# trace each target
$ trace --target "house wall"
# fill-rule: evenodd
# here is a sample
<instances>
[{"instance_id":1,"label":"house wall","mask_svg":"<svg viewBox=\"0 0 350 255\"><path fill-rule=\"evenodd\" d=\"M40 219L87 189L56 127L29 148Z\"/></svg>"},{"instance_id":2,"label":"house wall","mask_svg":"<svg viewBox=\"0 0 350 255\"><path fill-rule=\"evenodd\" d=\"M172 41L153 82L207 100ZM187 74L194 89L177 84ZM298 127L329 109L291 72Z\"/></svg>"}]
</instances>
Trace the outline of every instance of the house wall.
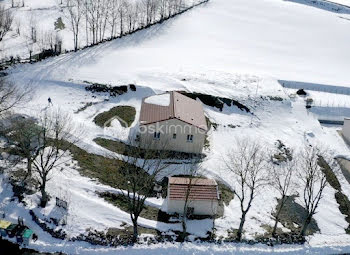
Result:
<instances>
[{"instance_id":1,"label":"house wall","mask_svg":"<svg viewBox=\"0 0 350 255\"><path fill-rule=\"evenodd\" d=\"M202 130L194 126L181 121L177 119L172 119L152 124L144 125L140 125L140 146L143 148L152 149L177 151L181 152L194 153L201 153L204 145L205 137L205 131ZM154 139L154 132L160 132L160 140ZM193 142L187 142L187 135L193 135ZM173 138L173 134L176 134L176 139Z\"/></svg>"},{"instance_id":2,"label":"house wall","mask_svg":"<svg viewBox=\"0 0 350 255\"><path fill-rule=\"evenodd\" d=\"M350 143L350 119L344 119L344 123L342 131L343 135L348 142Z\"/></svg>"},{"instance_id":3,"label":"house wall","mask_svg":"<svg viewBox=\"0 0 350 255\"><path fill-rule=\"evenodd\" d=\"M188 207L193 207L194 209L194 214L197 215L215 215L217 212L218 205L218 201L216 200L196 200L194 201L189 201L188 203ZM168 196L167 207L167 211L170 215L171 214L175 213L182 214L184 209L185 201L179 200L170 200Z\"/></svg>"}]
</instances>

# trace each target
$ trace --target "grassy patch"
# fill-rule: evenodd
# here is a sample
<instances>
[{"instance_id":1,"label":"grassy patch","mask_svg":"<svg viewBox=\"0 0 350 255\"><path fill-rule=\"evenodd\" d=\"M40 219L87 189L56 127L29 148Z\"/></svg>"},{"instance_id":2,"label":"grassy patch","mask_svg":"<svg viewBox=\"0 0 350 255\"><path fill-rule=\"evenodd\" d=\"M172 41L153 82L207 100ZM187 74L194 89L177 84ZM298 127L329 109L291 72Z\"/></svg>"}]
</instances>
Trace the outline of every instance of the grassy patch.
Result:
<instances>
[{"instance_id":1,"label":"grassy patch","mask_svg":"<svg viewBox=\"0 0 350 255\"><path fill-rule=\"evenodd\" d=\"M111 151L124 155L129 155L128 151L129 152L132 152L134 150L132 146L126 144L120 141L107 139L101 138L96 138L95 137L94 142L103 147ZM131 153L129 154L132 155Z\"/></svg>"},{"instance_id":2,"label":"grassy patch","mask_svg":"<svg viewBox=\"0 0 350 255\"><path fill-rule=\"evenodd\" d=\"M116 188L125 188L126 179L121 168L126 166L127 163L116 159L112 159L101 156L94 154L89 153L82 149L72 144L69 149L71 152L74 160L78 161L80 168L76 170L78 170L81 174L89 177L98 179L102 183L110 186ZM148 174L140 169L134 169L140 171L140 175ZM134 167L136 166L130 165L129 167Z\"/></svg>"},{"instance_id":3,"label":"grassy patch","mask_svg":"<svg viewBox=\"0 0 350 255\"><path fill-rule=\"evenodd\" d=\"M108 111L98 114L94 119L94 121L98 126L102 127L106 126L109 127L110 125L111 120L116 117L117 117L124 121L120 121L121 125L124 127L130 127L133 122L135 119L136 111L134 107L128 106L118 106L114 107Z\"/></svg>"},{"instance_id":4,"label":"grassy patch","mask_svg":"<svg viewBox=\"0 0 350 255\"><path fill-rule=\"evenodd\" d=\"M350 234L350 202L347 196L342 193L343 192L338 191L335 195L336 200L339 205L339 209L342 214L346 216L346 220L349 224L348 228L346 229L346 233L349 234Z\"/></svg>"},{"instance_id":5,"label":"grassy patch","mask_svg":"<svg viewBox=\"0 0 350 255\"><path fill-rule=\"evenodd\" d=\"M126 224L124 227L124 229L110 228L108 230L106 235L108 236L106 237L118 237L125 240L129 240L132 238L133 232L133 226L131 226ZM151 234L156 236L158 235L158 231L154 229L145 228L140 226L138 226L138 230L139 234Z\"/></svg>"},{"instance_id":6,"label":"grassy patch","mask_svg":"<svg viewBox=\"0 0 350 255\"><path fill-rule=\"evenodd\" d=\"M289 229L293 232L299 232L304 220L306 216L306 211L304 207L295 202L295 196L290 196L286 201L284 206L281 212L279 217L280 219L280 223L284 226ZM313 218L312 220L308 227L306 235L310 235L318 231L319 231L316 221ZM280 200L279 202L277 206L276 207L276 212L279 207Z\"/></svg>"},{"instance_id":7,"label":"grassy patch","mask_svg":"<svg viewBox=\"0 0 350 255\"><path fill-rule=\"evenodd\" d=\"M205 135L204 146L202 146L206 149L210 149L210 143L208 135L207 134Z\"/></svg>"},{"instance_id":8,"label":"grassy patch","mask_svg":"<svg viewBox=\"0 0 350 255\"><path fill-rule=\"evenodd\" d=\"M234 200L234 194L232 190L227 186L221 182L217 181L219 190L221 194L221 198L219 201L217 213L216 218L220 218L223 217L224 211L224 203L227 207L233 198Z\"/></svg>"},{"instance_id":9,"label":"grassy patch","mask_svg":"<svg viewBox=\"0 0 350 255\"><path fill-rule=\"evenodd\" d=\"M198 157L198 154L194 154L181 152L169 151L159 151L147 149L144 149L127 144L121 141L113 140L102 138L94 138L94 142L103 147L109 150L123 155L136 157L141 158L148 158L148 159L152 158L175 159L188 159L194 157ZM199 157L205 157L202 153Z\"/></svg>"},{"instance_id":10,"label":"grassy patch","mask_svg":"<svg viewBox=\"0 0 350 255\"><path fill-rule=\"evenodd\" d=\"M319 159L318 163L326 177L328 183L336 190L341 191L341 186L336 176L333 171L328 164L324 159L323 157L319 157Z\"/></svg>"},{"instance_id":11,"label":"grassy patch","mask_svg":"<svg viewBox=\"0 0 350 255\"><path fill-rule=\"evenodd\" d=\"M106 192L98 194L100 195L100 196L110 203L116 206L122 210L128 212L129 214L128 203L128 198L122 195L115 194ZM159 209L146 205L145 204L144 208L141 213L140 216L141 217L151 220L157 221L159 218Z\"/></svg>"},{"instance_id":12,"label":"grassy patch","mask_svg":"<svg viewBox=\"0 0 350 255\"><path fill-rule=\"evenodd\" d=\"M346 220L349 224L348 228L346 229L346 233L350 235L350 202L347 196L343 193L342 192L341 186L336 176L333 171L330 167L328 163L325 161L323 157L320 157L319 160L318 164L319 164L326 177L328 183L337 191L335 194L335 198L339 206L339 209L342 214L346 216Z\"/></svg>"},{"instance_id":13,"label":"grassy patch","mask_svg":"<svg viewBox=\"0 0 350 255\"><path fill-rule=\"evenodd\" d=\"M229 187L222 183L217 181L219 190L221 193L221 197L220 204L221 204L225 203L228 207L228 205L234 198L234 194L232 190Z\"/></svg>"},{"instance_id":14,"label":"grassy patch","mask_svg":"<svg viewBox=\"0 0 350 255\"><path fill-rule=\"evenodd\" d=\"M210 128L213 127L215 131L217 128L218 124L213 122L206 116L205 117L208 129L208 130L212 129Z\"/></svg>"}]
</instances>

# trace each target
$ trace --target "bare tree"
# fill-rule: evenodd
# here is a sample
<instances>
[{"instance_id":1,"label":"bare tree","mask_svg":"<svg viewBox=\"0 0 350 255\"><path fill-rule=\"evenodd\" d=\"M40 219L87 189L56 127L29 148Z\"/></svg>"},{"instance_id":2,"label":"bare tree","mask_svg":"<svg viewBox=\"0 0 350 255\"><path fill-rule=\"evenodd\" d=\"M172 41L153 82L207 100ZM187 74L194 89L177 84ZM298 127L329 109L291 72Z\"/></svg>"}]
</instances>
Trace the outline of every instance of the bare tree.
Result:
<instances>
[{"instance_id":1,"label":"bare tree","mask_svg":"<svg viewBox=\"0 0 350 255\"><path fill-rule=\"evenodd\" d=\"M79 31L82 15L83 17L83 1L81 0L67 0L68 19L70 20L71 25L71 29L73 33L74 49L76 51L78 50L79 44Z\"/></svg>"},{"instance_id":2,"label":"bare tree","mask_svg":"<svg viewBox=\"0 0 350 255\"><path fill-rule=\"evenodd\" d=\"M31 14L29 22L29 28L30 34L29 36L32 42L35 43L37 42L37 24L36 17L33 16L33 14Z\"/></svg>"},{"instance_id":3,"label":"bare tree","mask_svg":"<svg viewBox=\"0 0 350 255\"><path fill-rule=\"evenodd\" d=\"M111 1L109 0L101 0L101 4L99 6L99 17L98 21L99 39L100 42L104 40L106 28L107 26L107 22L109 18L110 12Z\"/></svg>"},{"instance_id":4,"label":"bare tree","mask_svg":"<svg viewBox=\"0 0 350 255\"><path fill-rule=\"evenodd\" d=\"M181 239L182 241L186 241L187 237L187 226L186 222L190 212L188 211L189 205L190 205L193 198L191 195L192 189L193 191L193 187L196 183L196 180L198 180L198 175L197 177L200 167L200 159L193 158L189 164L185 164L183 174L188 178L188 182L186 185L185 196L183 210L181 223L182 227L182 232Z\"/></svg>"},{"instance_id":5,"label":"bare tree","mask_svg":"<svg viewBox=\"0 0 350 255\"><path fill-rule=\"evenodd\" d=\"M266 170L267 164L265 148L257 142L252 142L247 139L243 140L237 140L237 147L229 152L224 160L226 169L232 173L235 183L234 195L240 200L241 216L240 224L237 233L237 240L241 241L242 237L243 229L247 214L252 205L253 200L258 194L260 189L267 184L268 180Z\"/></svg>"},{"instance_id":6,"label":"bare tree","mask_svg":"<svg viewBox=\"0 0 350 255\"><path fill-rule=\"evenodd\" d=\"M116 32L116 28L117 22L119 18L119 14L118 7L119 9L120 0L111 0L111 10L108 21L110 26L111 32L111 33L110 37L112 38L114 37Z\"/></svg>"},{"instance_id":7,"label":"bare tree","mask_svg":"<svg viewBox=\"0 0 350 255\"><path fill-rule=\"evenodd\" d=\"M45 112L43 116L39 120L38 126L40 130L40 134L37 138L36 142L37 146L37 150L36 156L33 160L33 169L36 173L36 179L39 185L41 196L40 206L45 207L49 199L46 189L47 184L50 179L51 174L60 164L64 163L63 158L67 153L72 144L77 143L77 138L73 138L72 134L73 130L73 126L72 126L68 116L58 111L53 112Z\"/></svg>"},{"instance_id":8,"label":"bare tree","mask_svg":"<svg viewBox=\"0 0 350 255\"><path fill-rule=\"evenodd\" d=\"M291 159L286 158L284 162L283 161L278 163L273 164L269 169L269 173L270 183L273 188L277 191L279 195L278 200L278 207L276 212L274 216L275 218L275 223L272 232L272 236L275 237L276 235L277 226L279 222L280 218L279 218L282 211L288 199L288 197L292 195L295 191L296 185L292 178L296 171L295 157Z\"/></svg>"},{"instance_id":9,"label":"bare tree","mask_svg":"<svg viewBox=\"0 0 350 255\"><path fill-rule=\"evenodd\" d=\"M119 169L125 181L117 186L121 191L122 196L124 196L127 202L128 210L133 226L133 242L137 242L138 236L138 220L140 215L144 208L146 199L153 195L154 191L153 190L156 183L167 174L164 173L169 165L163 161L166 158L167 152L161 150L157 151L151 149L138 147L136 143L131 138L128 143L132 146L125 150L125 155ZM112 174L111 178L120 178Z\"/></svg>"},{"instance_id":10,"label":"bare tree","mask_svg":"<svg viewBox=\"0 0 350 255\"><path fill-rule=\"evenodd\" d=\"M31 177L32 173L32 167L33 161L37 156L38 151L39 152L40 148L38 148L37 140L40 135L41 131L37 125L34 119L29 119L22 116L14 116L11 120L10 124L4 133L4 136L7 138L8 142L12 147L12 151L17 155L26 159L27 163L27 171L24 177L22 182L24 183L28 177Z\"/></svg>"},{"instance_id":11,"label":"bare tree","mask_svg":"<svg viewBox=\"0 0 350 255\"><path fill-rule=\"evenodd\" d=\"M12 83L11 81L3 77L4 78L0 78L0 119L4 114L8 112L15 107L20 105L20 103L24 101L28 91L25 87L21 88Z\"/></svg>"},{"instance_id":12,"label":"bare tree","mask_svg":"<svg viewBox=\"0 0 350 255\"><path fill-rule=\"evenodd\" d=\"M16 32L18 36L21 34L21 20L20 19L16 19L15 22L16 28Z\"/></svg>"},{"instance_id":13,"label":"bare tree","mask_svg":"<svg viewBox=\"0 0 350 255\"><path fill-rule=\"evenodd\" d=\"M325 152L321 151L318 147L306 146L300 153L300 165L298 168L298 177L303 184L303 202L306 210L306 214L300 233L301 236L305 236L307 228L311 222L312 218L317 212L317 208L322 197L323 191L327 184L326 177L319 164L319 158L324 156Z\"/></svg>"},{"instance_id":14,"label":"bare tree","mask_svg":"<svg viewBox=\"0 0 350 255\"><path fill-rule=\"evenodd\" d=\"M10 10L5 9L5 8L2 3L0 6L0 41L2 41L6 34L10 31L13 20L13 16Z\"/></svg>"},{"instance_id":15,"label":"bare tree","mask_svg":"<svg viewBox=\"0 0 350 255\"><path fill-rule=\"evenodd\" d=\"M28 51L29 57L29 61L31 64L32 60L34 46L34 43L32 41L28 40L26 42L26 47Z\"/></svg>"},{"instance_id":16,"label":"bare tree","mask_svg":"<svg viewBox=\"0 0 350 255\"><path fill-rule=\"evenodd\" d=\"M120 31L120 35L123 36L124 34L124 26L126 14L126 5L127 5L125 0L120 0L118 8L119 19Z\"/></svg>"}]
</instances>

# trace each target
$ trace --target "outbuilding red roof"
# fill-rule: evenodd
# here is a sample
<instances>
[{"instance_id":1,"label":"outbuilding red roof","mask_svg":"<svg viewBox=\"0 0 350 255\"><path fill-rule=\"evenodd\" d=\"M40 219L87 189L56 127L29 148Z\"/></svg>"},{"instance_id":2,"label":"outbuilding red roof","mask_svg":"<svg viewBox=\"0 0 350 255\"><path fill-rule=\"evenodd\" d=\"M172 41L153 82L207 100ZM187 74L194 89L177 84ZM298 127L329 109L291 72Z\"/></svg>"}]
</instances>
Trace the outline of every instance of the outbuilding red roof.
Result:
<instances>
[{"instance_id":1,"label":"outbuilding red roof","mask_svg":"<svg viewBox=\"0 0 350 255\"><path fill-rule=\"evenodd\" d=\"M169 179L169 192L168 196L170 200L185 200L188 193L188 200L218 200L219 198L218 191L218 187L216 181L212 179L198 178L171 177Z\"/></svg>"},{"instance_id":2,"label":"outbuilding red roof","mask_svg":"<svg viewBox=\"0 0 350 255\"><path fill-rule=\"evenodd\" d=\"M144 99L142 103L140 115L140 124L145 125L171 119L177 119L189 124L207 131L208 129L206 121L202 104L198 101L194 100L175 91L170 92L170 102L168 106L146 103Z\"/></svg>"}]
</instances>

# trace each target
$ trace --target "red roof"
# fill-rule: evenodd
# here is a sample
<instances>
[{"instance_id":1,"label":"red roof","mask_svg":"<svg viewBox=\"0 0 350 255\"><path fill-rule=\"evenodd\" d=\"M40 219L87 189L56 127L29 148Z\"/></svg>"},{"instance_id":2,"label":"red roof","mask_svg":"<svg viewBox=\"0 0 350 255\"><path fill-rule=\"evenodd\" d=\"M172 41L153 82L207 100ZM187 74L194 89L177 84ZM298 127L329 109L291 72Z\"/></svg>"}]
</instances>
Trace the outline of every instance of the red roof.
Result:
<instances>
[{"instance_id":1,"label":"red roof","mask_svg":"<svg viewBox=\"0 0 350 255\"><path fill-rule=\"evenodd\" d=\"M218 190L216 181L212 179L198 178L171 177L169 179L169 191L168 198L171 200L185 200L187 194L189 200L219 200L218 194Z\"/></svg>"},{"instance_id":2,"label":"red roof","mask_svg":"<svg viewBox=\"0 0 350 255\"><path fill-rule=\"evenodd\" d=\"M175 91L170 92L170 104L167 106L158 105L154 104L146 103L144 98L142 103L140 115L140 124L145 125L171 119L177 119L207 131L208 129L205 117L203 108L201 103L197 101L183 95Z\"/></svg>"}]
</instances>

